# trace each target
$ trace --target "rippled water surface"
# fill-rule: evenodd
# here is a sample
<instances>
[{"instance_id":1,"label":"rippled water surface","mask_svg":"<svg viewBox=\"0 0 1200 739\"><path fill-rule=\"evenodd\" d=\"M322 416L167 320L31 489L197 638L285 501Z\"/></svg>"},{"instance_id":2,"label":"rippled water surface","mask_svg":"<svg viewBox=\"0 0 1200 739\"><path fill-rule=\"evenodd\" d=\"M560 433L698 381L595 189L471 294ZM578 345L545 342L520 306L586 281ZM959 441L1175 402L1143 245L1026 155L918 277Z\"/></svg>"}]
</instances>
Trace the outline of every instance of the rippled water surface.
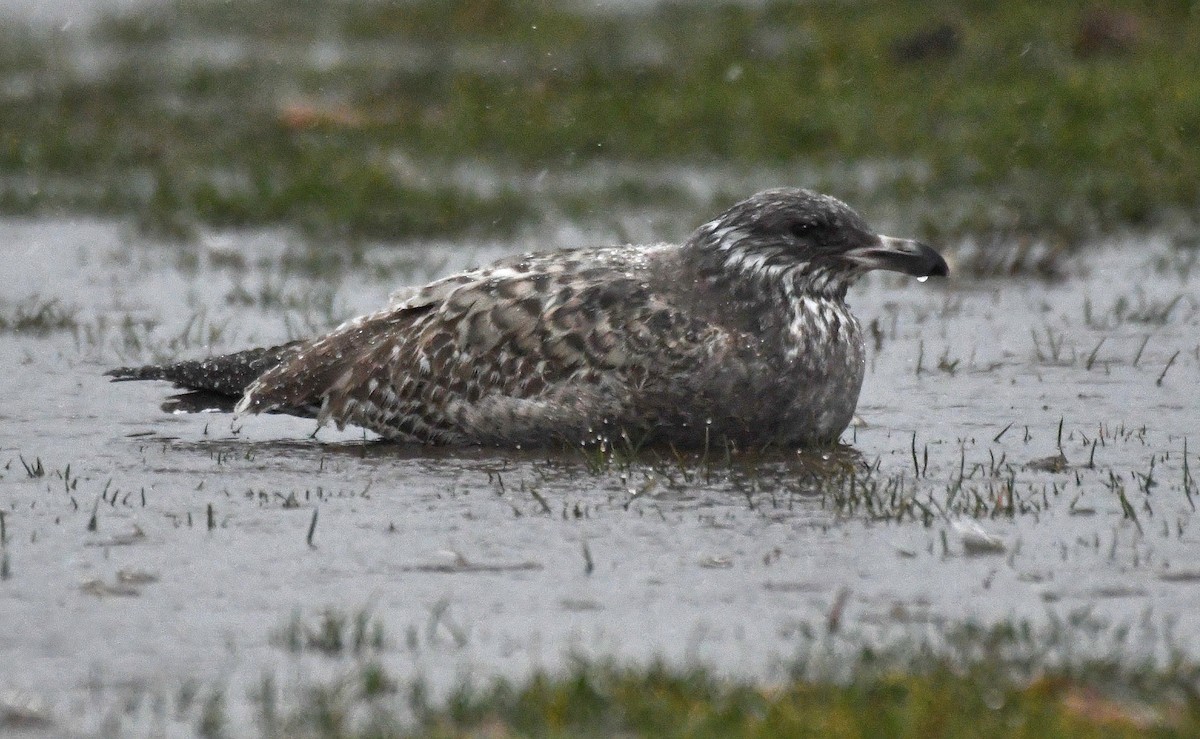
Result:
<instances>
[{"instance_id":1,"label":"rippled water surface","mask_svg":"<svg viewBox=\"0 0 1200 739\"><path fill-rule=\"evenodd\" d=\"M265 674L294 685L339 672L342 661L285 649L280 636L295 613L307 623L326 611L369 614L386 636L378 658L399 676L424 676L435 686L559 665L571 654L704 663L733 674L771 678L796 651L805 630L837 618L839 629L877 635L972 620L1060 620L1080 611L1154 632L1157 642L1200 653L1200 562L1194 512L1200 354L1196 254L1150 239L1096 248L1057 282L918 282L889 276L870 279L852 292L852 305L874 337L858 423L835 458L785 453L733 460L646 454L633 461L590 453L415 449L370 442L355 432L315 431L309 420L161 414L162 383L109 384L101 372L114 365L223 351L305 335L382 304L392 289L516 251L564 246L580 236L568 230L548 241L367 249L348 267L314 261L273 233L210 237L194 248L144 242L119 226L93 222L3 222L0 240L8 277L0 285L0 501L6 538L0 604L3 704L45 720L51 731L170 725L174 715L141 698L221 688L233 721L250 721L255 709L249 695Z\"/></svg>"}]
</instances>

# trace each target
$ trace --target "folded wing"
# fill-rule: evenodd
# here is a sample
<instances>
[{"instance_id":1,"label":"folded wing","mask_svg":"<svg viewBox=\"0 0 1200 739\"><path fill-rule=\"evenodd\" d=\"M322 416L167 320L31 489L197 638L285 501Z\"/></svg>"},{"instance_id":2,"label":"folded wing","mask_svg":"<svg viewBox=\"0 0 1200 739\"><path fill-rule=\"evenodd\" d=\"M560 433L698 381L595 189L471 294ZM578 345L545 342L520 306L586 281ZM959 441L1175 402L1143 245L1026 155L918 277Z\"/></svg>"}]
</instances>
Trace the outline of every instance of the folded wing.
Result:
<instances>
[{"instance_id":1,"label":"folded wing","mask_svg":"<svg viewBox=\"0 0 1200 739\"><path fill-rule=\"evenodd\" d=\"M348 322L330 334L301 345L252 384L236 410L260 413L278 408L319 407L318 420L364 426L392 439L428 442L544 442L554 438L575 439L614 427L634 431L651 429L685 403L695 407L694 385L703 378L703 368L720 364L732 341L725 330L687 315L653 295L645 282L603 266L566 274L508 269L441 286L435 294L404 296L386 310Z\"/></svg>"}]
</instances>

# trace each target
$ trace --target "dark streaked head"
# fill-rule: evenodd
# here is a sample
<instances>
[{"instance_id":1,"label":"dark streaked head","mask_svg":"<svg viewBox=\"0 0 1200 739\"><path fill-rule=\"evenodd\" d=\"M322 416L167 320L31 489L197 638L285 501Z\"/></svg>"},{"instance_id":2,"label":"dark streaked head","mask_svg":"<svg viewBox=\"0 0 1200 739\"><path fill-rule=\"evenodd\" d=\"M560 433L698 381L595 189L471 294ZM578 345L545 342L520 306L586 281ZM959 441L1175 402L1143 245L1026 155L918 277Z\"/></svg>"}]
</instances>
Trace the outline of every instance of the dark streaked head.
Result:
<instances>
[{"instance_id":1,"label":"dark streaked head","mask_svg":"<svg viewBox=\"0 0 1200 739\"><path fill-rule=\"evenodd\" d=\"M949 270L945 260L929 246L916 241L883 236L873 232L859 214L835 198L799 188L780 188L761 192L735 205L716 219L700 227L689 239L687 247L703 254L702 261L710 267L759 279L794 281L801 290L839 293L866 271L878 269L894 271L919 277L946 276Z\"/></svg>"}]
</instances>

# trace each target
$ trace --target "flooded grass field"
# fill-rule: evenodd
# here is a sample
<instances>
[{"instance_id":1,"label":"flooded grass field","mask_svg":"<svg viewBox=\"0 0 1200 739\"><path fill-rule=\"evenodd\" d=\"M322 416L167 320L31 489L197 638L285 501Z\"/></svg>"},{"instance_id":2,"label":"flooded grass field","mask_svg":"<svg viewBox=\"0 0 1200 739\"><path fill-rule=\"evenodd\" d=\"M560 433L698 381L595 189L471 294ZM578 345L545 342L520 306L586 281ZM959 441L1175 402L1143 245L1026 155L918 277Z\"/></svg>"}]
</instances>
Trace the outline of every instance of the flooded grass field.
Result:
<instances>
[{"instance_id":1,"label":"flooded grass field","mask_svg":"<svg viewBox=\"0 0 1200 739\"><path fill-rule=\"evenodd\" d=\"M167 386L153 383L109 384L101 373L115 364L222 351L306 334L381 304L392 288L535 245L533 240L403 252L364 247L355 266L317 277L277 233L211 236L187 250L142 239L116 224L87 221L5 221L0 236L24 272L0 287L0 358L8 384L0 433L5 538L0 622L28 626L0 635L7 662L3 715L57 732L156 731L202 723L208 710L236 733L262 722L264 680L284 710L310 687L367 663L395 681L418 679L436 696L462 684L563 668L576 658L709 666L723 676L779 680L798 664L836 674L839 654L904 639L938 644L962 624L1021 624L1061 640L1041 656L1048 665L1087 657L1158 661L1200 657L1200 560L1196 544L1196 381L1200 368L1195 252L1153 239L1111 245L1068 263L1062 281L952 281L940 285L884 276L854 289L851 303L874 337L859 416L838 450L729 455L616 450L446 450L389 445L289 418L162 414ZM567 227L535 244L582 238Z\"/></svg>"},{"instance_id":2,"label":"flooded grass field","mask_svg":"<svg viewBox=\"0 0 1200 739\"><path fill-rule=\"evenodd\" d=\"M931 12L927 3L367 2L93 0L78 12L20 0L0 1L0 390L0 731L49 736L538 735L1048 735L1200 733L1200 565L1196 510L1200 461L1200 186L1200 14L1193 3L1010 3ZM872 275L849 298L868 334L869 366L856 420L835 449L744 452L611 448L523 450L409 448L291 418L164 414L164 384L107 382L107 368L219 353L312 335L383 304L393 290L522 251L677 239L739 198L780 184L817 188L847 200L884 233L922 238L945 252L952 266L948 282Z\"/></svg>"}]
</instances>

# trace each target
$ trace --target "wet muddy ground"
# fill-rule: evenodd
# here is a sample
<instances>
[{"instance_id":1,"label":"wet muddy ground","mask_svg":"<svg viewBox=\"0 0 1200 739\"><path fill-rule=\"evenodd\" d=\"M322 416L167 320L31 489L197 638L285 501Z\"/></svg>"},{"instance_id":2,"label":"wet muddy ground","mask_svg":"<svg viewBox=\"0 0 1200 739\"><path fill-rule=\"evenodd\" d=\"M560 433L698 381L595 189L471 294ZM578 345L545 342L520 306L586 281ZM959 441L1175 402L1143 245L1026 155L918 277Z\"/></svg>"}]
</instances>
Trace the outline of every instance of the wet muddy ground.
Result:
<instances>
[{"instance_id":1,"label":"wet muddy ground","mask_svg":"<svg viewBox=\"0 0 1200 739\"><path fill-rule=\"evenodd\" d=\"M1195 523L1200 322L1197 253L1152 238L1102 246L1069 264L1064 281L929 281L877 276L852 291L851 304L874 338L857 423L836 455L687 456L431 449L397 447L293 419L164 414L157 409L169 388L155 383L109 384L101 372L115 365L224 351L301 336L382 304L392 289L512 252L564 246L592 238L568 228L512 242L364 248L348 266L322 261L275 232L208 236L192 247L151 243L106 222L0 222L0 245L9 277L0 284L0 508L4 514L0 712L50 732L167 731L189 725L215 695L235 727L248 727L263 708L256 696L266 677L286 690L339 674L365 655L402 677L423 677L434 688L560 666L573 655L711 665L723 673L770 679L830 628L863 640L933 634L964 621L1068 623L1084 614L1127 635L1080 642L1073 648L1200 656L1200 560ZM308 632L332 616L367 624L357 655L327 656Z\"/></svg>"}]
</instances>

